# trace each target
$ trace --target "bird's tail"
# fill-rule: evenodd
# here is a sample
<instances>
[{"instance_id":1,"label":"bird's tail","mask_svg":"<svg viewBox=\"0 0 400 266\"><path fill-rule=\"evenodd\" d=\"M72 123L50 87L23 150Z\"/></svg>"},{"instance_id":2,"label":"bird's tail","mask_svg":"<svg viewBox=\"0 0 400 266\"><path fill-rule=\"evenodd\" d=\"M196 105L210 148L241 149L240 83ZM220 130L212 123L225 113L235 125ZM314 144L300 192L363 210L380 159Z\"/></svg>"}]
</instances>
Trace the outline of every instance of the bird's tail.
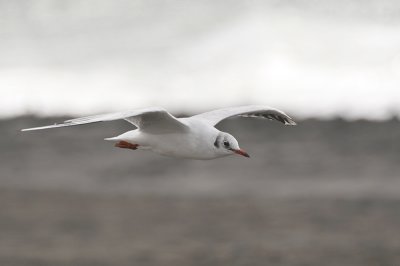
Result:
<instances>
[{"instance_id":1,"label":"bird's tail","mask_svg":"<svg viewBox=\"0 0 400 266\"><path fill-rule=\"evenodd\" d=\"M119 141L120 139L118 135L117 137L114 137L106 138L103 140L110 141Z\"/></svg>"},{"instance_id":2,"label":"bird's tail","mask_svg":"<svg viewBox=\"0 0 400 266\"><path fill-rule=\"evenodd\" d=\"M108 138L105 138L105 140L110 141L131 141L135 142L135 137L137 133L137 130L131 130L133 131L129 131L117 136Z\"/></svg>"}]
</instances>

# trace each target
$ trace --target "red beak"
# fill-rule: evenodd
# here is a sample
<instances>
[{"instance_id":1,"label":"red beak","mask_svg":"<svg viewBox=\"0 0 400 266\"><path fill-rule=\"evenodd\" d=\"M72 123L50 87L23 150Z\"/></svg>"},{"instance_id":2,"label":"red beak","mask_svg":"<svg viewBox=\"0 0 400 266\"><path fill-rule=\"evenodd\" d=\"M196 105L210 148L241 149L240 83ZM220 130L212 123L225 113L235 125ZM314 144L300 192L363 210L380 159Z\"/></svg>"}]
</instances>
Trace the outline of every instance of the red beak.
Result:
<instances>
[{"instance_id":1,"label":"red beak","mask_svg":"<svg viewBox=\"0 0 400 266\"><path fill-rule=\"evenodd\" d=\"M232 149L232 151L236 152L235 153L249 158L250 157L248 153L247 153L241 149L236 150Z\"/></svg>"}]
</instances>

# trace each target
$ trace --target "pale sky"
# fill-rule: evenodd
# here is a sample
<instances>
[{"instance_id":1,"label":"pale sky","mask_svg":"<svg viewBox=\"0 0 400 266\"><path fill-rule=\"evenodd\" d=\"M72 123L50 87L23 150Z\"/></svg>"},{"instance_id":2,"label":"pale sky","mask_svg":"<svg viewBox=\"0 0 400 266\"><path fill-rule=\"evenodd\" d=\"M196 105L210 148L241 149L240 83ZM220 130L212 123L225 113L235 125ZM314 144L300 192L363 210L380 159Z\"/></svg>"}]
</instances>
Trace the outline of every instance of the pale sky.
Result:
<instances>
[{"instance_id":1,"label":"pale sky","mask_svg":"<svg viewBox=\"0 0 400 266\"><path fill-rule=\"evenodd\" d=\"M57 6L51 1L25 1L31 5L0 2L0 23L0 116L5 117L30 113L42 115L79 115L152 106L162 106L172 111L193 112L239 104L265 104L281 108L295 117L328 117L338 115L351 118L384 118L394 113L400 113L400 4L395 1L358 1L326 1L325 5L309 6L306 1L286 1L284 5L277 5L277 1L254 1L251 5L243 1L189 2L172 1L163 6L154 1L59 1Z\"/></svg>"}]
</instances>

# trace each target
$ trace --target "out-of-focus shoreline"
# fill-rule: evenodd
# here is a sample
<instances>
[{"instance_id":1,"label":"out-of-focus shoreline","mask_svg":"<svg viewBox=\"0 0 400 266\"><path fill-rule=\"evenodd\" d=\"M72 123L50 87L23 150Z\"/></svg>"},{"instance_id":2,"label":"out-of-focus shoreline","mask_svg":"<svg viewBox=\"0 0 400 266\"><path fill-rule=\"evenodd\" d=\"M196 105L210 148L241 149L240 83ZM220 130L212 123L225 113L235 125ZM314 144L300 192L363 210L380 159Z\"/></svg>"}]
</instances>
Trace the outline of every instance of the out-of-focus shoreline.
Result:
<instances>
[{"instance_id":1,"label":"out-of-focus shoreline","mask_svg":"<svg viewBox=\"0 0 400 266\"><path fill-rule=\"evenodd\" d=\"M177 160L142 151L129 151L117 149L102 139L131 129L130 125L123 121L35 132L20 132L19 129L62 121L65 117L45 118L22 117L0 121L0 163L0 265L44 266L65 265L84 266L133 265L214 266L231 265L235 266L268 264L280 266L321 265L375 266L376 265L399 265L400 181L398 177L400 146L400 123L396 120L376 122L366 121L349 122L341 119L327 121L305 120L295 127L286 127L274 122L249 119L228 120L218 126L222 130L231 132L251 155L251 159L235 156L209 161Z\"/></svg>"}]
</instances>

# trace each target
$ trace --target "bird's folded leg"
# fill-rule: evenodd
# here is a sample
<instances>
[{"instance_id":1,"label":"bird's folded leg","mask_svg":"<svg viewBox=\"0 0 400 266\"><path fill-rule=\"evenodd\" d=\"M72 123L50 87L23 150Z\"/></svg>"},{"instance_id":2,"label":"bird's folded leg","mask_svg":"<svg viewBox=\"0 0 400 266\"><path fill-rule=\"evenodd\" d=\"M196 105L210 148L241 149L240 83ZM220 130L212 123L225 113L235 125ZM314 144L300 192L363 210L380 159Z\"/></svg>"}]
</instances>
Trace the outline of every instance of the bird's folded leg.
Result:
<instances>
[{"instance_id":1,"label":"bird's folded leg","mask_svg":"<svg viewBox=\"0 0 400 266\"><path fill-rule=\"evenodd\" d=\"M134 144L124 141L120 141L115 144L115 147L123 148L135 150L137 149L139 145L138 144Z\"/></svg>"}]
</instances>

